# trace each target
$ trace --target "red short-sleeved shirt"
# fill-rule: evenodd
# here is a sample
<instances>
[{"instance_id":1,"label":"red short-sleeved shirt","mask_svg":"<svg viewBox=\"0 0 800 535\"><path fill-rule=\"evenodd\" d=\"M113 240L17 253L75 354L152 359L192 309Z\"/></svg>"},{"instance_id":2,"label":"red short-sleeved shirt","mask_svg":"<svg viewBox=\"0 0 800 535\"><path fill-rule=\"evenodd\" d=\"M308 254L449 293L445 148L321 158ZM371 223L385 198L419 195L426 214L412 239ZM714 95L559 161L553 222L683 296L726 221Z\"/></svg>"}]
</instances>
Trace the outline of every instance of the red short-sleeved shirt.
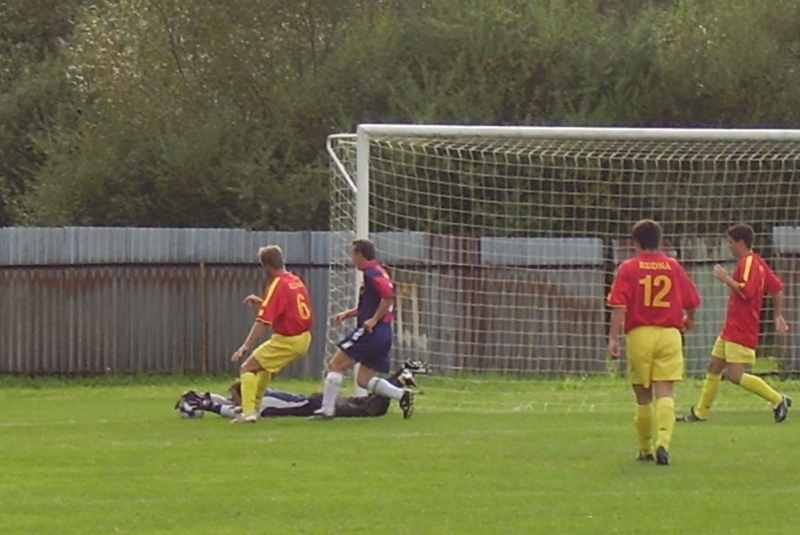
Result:
<instances>
[{"instance_id":1,"label":"red short-sleeved shirt","mask_svg":"<svg viewBox=\"0 0 800 535\"><path fill-rule=\"evenodd\" d=\"M684 310L695 310L700 306L701 300L696 288L679 262L661 252L643 252L621 264L615 277L607 302L610 307L621 307L626 309L624 330L626 333L639 326L656 326L681 328Z\"/></svg>"},{"instance_id":2,"label":"red short-sleeved shirt","mask_svg":"<svg viewBox=\"0 0 800 535\"><path fill-rule=\"evenodd\" d=\"M275 277L266 289L265 296L257 317L258 321L271 325L275 333L286 336L295 336L311 330L313 322L313 314L307 288L301 279L292 273L288 272Z\"/></svg>"},{"instance_id":3,"label":"red short-sleeved shirt","mask_svg":"<svg viewBox=\"0 0 800 535\"><path fill-rule=\"evenodd\" d=\"M782 282L761 257L755 253L751 253L739 259L732 277L738 284L743 296L738 292L732 291L729 298L725 322L721 335L724 340L740 344L749 348L755 349L758 345L761 309L765 293L779 293L783 288Z\"/></svg>"}]
</instances>

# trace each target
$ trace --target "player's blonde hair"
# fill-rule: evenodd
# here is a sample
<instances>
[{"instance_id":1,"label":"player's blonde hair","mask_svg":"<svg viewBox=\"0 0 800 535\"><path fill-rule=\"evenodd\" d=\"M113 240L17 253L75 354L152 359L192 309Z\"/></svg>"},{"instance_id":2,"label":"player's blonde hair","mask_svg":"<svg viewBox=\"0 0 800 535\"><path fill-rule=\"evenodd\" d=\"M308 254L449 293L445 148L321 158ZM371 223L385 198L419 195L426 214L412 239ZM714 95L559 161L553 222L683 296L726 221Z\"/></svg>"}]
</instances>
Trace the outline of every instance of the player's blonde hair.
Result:
<instances>
[{"instance_id":1,"label":"player's blonde hair","mask_svg":"<svg viewBox=\"0 0 800 535\"><path fill-rule=\"evenodd\" d=\"M269 267L275 269L281 269L285 267L285 263L282 251L280 247L276 245L268 245L270 246L261 247L258 252L258 255L261 265L265 267Z\"/></svg>"}]
</instances>

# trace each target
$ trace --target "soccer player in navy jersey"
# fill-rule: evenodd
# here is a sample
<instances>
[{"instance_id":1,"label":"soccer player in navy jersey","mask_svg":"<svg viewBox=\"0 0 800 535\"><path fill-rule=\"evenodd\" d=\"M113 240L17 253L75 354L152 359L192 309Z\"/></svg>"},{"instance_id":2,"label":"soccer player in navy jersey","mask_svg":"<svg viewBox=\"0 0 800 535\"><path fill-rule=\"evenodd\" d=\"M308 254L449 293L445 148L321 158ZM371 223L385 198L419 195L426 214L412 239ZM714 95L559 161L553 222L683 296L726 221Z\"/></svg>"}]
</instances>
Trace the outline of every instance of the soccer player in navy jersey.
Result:
<instances>
[{"instance_id":1,"label":"soccer player in navy jersey","mask_svg":"<svg viewBox=\"0 0 800 535\"><path fill-rule=\"evenodd\" d=\"M335 324L340 324L349 318L356 318L356 326L338 345L339 349L328 363L328 371L323 392L322 406L314 415L321 419L335 417L335 404L343 379L343 372L360 362L356 379L358 384L372 393L388 398L398 400L405 419L411 418L414 406L414 396L412 392L394 385L377 375L390 372L390 352L393 336L392 328L394 297L394 287L390 276L376 259L376 247L370 240L362 238L353 241L351 249L351 259L355 267L363 273L363 279L357 307L337 314L333 319Z\"/></svg>"}]
</instances>

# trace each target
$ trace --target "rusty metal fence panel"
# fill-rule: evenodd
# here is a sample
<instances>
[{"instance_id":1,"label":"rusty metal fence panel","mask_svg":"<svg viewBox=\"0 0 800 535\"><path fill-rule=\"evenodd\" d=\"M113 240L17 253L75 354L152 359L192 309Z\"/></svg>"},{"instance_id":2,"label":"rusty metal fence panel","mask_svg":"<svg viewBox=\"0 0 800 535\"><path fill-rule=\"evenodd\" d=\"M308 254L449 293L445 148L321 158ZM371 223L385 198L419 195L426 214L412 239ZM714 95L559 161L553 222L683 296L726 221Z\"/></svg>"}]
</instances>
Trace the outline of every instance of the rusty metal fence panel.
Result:
<instances>
[{"instance_id":1,"label":"rusty metal fence panel","mask_svg":"<svg viewBox=\"0 0 800 535\"><path fill-rule=\"evenodd\" d=\"M305 376L316 374L323 363L328 283L328 233L310 232L252 232L226 229L0 228L0 373L130 373L233 372L237 369L228 357L240 344L251 326L255 311L242 305L242 299L251 293L262 294L265 278L254 257L259 246L270 243L282 245L290 268L307 282L317 316L311 353L285 370L286 375Z\"/></svg>"},{"instance_id":2,"label":"rusty metal fence panel","mask_svg":"<svg viewBox=\"0 0 800 535\"><path fill-rule=\"evenodd\" d=\"M122 373L235 372L236 366L227 359L247 334L255 312L241 304L243 296L263 291L264 277L254 257L258 246L275 242L284 248L290 268L307 282L315 310L314 342L308 356L282 372L290 376L318 376L326 356L327 317L330 273L330 235L326 232L251 232L242 230L184 229L0 228L0 373ZM593 237L551 243L534 238L472 238L405 233L375 235L381 253L398 283L395 361L421 357L447 370L489 370L504 373L595 373L604 371L606 319L603 303L613 258L606 259L602 241ZM727 292L709 275L712 263L728 260L726 249L718 242L682 240L679 254L704 297L697 330L686 337L688 372L702 373L708 350L723 320ZM761 355L778 356L786 370L800 372L800 228L775 228L773 243L775 268L786 284L786 315L793 328L787 337L764 336Z\"/></svg>"}]
</instances>

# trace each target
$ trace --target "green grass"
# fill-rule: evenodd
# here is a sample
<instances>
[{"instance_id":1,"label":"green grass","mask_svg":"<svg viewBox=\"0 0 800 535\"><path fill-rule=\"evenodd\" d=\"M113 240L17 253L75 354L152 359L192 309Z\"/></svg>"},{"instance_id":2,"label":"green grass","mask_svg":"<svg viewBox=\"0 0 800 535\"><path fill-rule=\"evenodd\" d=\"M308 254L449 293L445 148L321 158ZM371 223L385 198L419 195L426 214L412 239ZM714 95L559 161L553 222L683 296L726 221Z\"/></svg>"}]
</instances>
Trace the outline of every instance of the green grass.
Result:
<instances>
[{"instance_id":1,"label":"green grass","mask_svg":"<svg viewBox=\"0 0 800 535\"><path fill-rule=\"evenodd\" d=\"M672 467L636 463L631 398L626 385L616 380L558 381L447 380L425 378L415 418L404 422L395 410L384 418L314 422L297 419L262 421L254 426L236 427L211 414L199 421L180 420L171 407L184 385L157 378L149 384L119 385L101 381L7 380L0 387L0 520L3 534L223 534L263 533L308 534L407 534L444 533L555 534L656 533L660 534L797 533L800 508L800 413L781 425L773 425L767 404L726 383L711 422L678 426L674 442ZM692 381L680 386L678 406L685 408L694 401L699 383ZM279 380L277 387L309 392L315 384ZM222 390L222 379L195 379L195 386ZM800 383L781 383L781 390L798 392Z\"/></svg>"}]
</instances>

